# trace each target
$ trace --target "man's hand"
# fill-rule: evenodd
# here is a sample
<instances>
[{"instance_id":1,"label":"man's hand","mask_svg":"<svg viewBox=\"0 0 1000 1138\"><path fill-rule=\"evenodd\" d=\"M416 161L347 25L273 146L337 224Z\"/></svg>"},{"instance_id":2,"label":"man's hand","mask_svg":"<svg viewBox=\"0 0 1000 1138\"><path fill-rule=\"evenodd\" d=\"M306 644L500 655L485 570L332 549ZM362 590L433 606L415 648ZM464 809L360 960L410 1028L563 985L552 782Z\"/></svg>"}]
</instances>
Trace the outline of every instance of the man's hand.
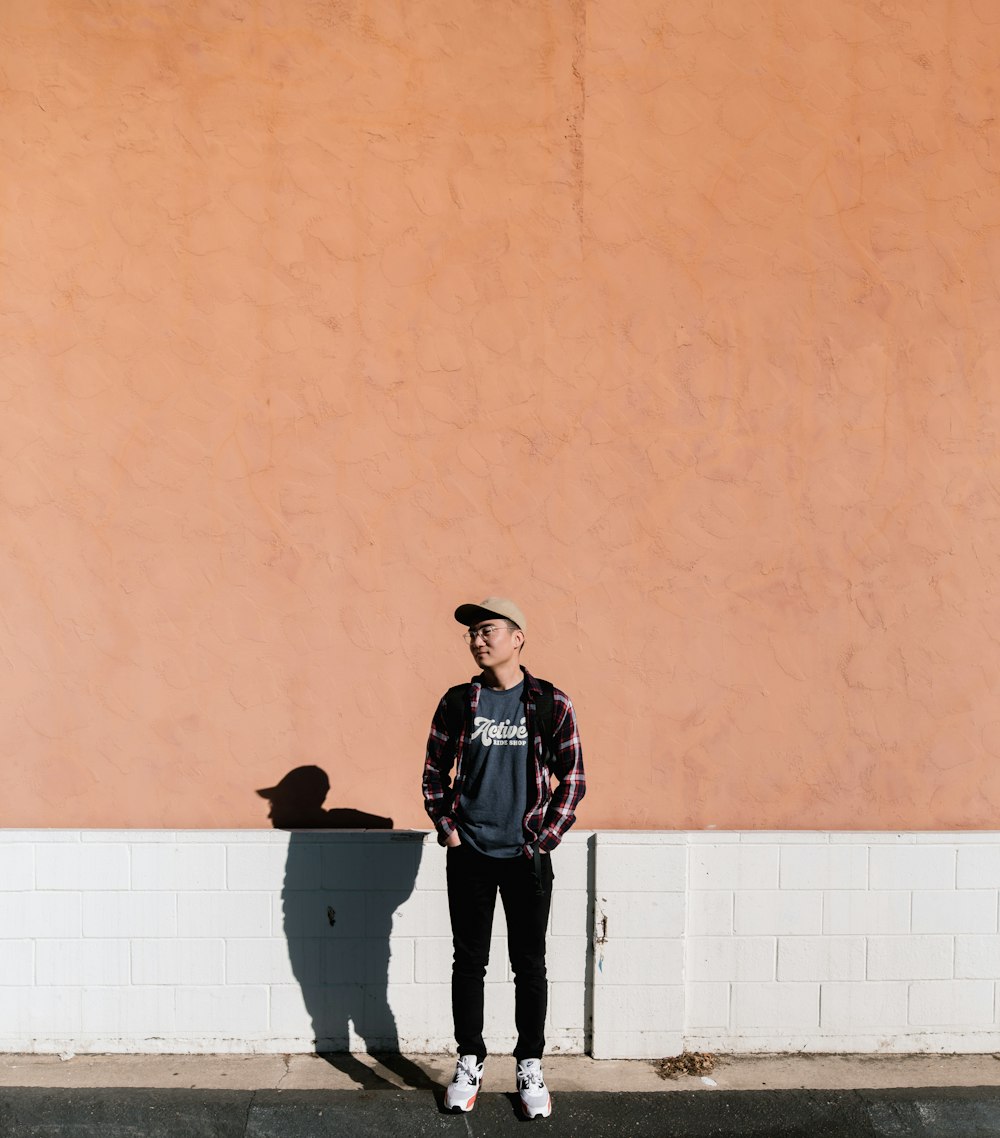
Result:
<instances>
[{"instance_id":1,"label":"man's hand","mask_svg":"<svg viewBox=\"0 0 1000 1138\"><path fill-rule=\"evenodd\" d=\"M446 846L451 848L458 847L461 843L460 835L457 829L449 834L446 840Z\"/></svg>"}]
</instances>

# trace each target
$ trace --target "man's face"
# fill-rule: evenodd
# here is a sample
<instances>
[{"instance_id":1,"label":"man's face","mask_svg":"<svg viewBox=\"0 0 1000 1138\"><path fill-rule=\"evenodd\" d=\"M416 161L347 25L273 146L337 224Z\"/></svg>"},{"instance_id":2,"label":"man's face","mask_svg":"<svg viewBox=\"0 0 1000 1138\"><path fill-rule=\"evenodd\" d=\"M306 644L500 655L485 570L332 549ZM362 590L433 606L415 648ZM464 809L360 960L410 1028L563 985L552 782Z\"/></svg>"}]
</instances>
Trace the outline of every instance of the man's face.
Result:
<instances>
[{"instance_id":1,"label":"man's face","mask_svg":"<svg viewBox=\"0 0 1000 1138\"><path fill-rule=\"evenodd\" d=\"M523 634L519 629L513 628L502 618L496 617L480 621L470 627L467 634L470 650L479 666L493 668L499 667L517 658L520 645L523 641Z\"/></svg>"}]
</instances>

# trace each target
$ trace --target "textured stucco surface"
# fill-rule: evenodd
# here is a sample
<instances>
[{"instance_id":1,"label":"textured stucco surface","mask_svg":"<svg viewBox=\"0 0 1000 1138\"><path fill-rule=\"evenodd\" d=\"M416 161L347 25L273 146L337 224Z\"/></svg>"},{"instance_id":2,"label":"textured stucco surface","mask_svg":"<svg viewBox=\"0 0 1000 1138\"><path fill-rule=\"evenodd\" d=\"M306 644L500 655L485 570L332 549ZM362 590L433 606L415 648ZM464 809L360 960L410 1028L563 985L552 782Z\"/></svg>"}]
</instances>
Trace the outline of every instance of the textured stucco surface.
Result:
<instances>
[{"instance_id":1,"label":"textured stucco surface","mask_svg":"<svg viewBox=\"0 0 1000 1138\"><path fill-rule=\"evenodd\" d=\"M424 825L416 781L434 700L471 669L450 609L494 590L517 597L533 621L526 663L570 690L580 711L592 788L580 820L590 827L992 827L1000 804L998 648L1000 269L1000 12L991 0L776 2L426 2L5 0L0 18L0 453L4 826L252 826L266 824L266 805L252 793L303 762L323 766L333 782L329 801Z\"/></svg>"}]
</instances>

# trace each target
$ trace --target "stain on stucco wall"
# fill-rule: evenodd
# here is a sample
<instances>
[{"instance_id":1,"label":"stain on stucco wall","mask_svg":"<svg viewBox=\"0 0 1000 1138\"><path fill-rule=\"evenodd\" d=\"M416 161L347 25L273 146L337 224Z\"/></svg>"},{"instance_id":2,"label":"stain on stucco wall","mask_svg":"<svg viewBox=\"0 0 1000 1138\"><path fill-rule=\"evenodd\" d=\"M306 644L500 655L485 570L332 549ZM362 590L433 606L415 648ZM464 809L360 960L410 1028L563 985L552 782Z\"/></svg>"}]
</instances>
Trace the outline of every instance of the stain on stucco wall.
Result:
<instances>
[{"instance_id":1,"label":"stain on stucco wall","mask_svg":"<svg viewBox=\"0 0 1000 1138\"><path fill-rule=\"evenodd\" d=\"M532 620L527 664L571 691L582 717L591 787L580 822L599 827L995 827L1000 798L998 682L1000 130L996 116L1000 15L987 0L889 2L456 3L8 0L0 17L0 465L4 799L4 826L266 826L266 806L254 793L297 765L319 764L331 777L329 802L425 825L417 787L426 727L439 692L472 670L450 609L495 590L518 597Z\"/></svg>"}]
</instances>

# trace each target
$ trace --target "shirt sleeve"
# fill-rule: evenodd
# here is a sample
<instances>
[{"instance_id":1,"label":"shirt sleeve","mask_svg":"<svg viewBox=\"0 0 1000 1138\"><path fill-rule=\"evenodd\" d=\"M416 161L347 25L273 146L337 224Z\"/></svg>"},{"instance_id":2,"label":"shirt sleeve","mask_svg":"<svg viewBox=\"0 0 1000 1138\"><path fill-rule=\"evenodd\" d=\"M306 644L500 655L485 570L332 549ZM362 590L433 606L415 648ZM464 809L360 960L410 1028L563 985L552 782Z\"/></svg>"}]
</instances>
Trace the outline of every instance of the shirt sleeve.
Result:
<instances>
[{"instance_id":1,"label":"shirt sleeve","mask_svg":"<svg viewBox=\"0 0 1000 1138\"><path fill-rule=\"evenodd\" d=\"M575 810L586 791L582 749L575 710L569 698L557 689L554 693L557 720L553 732L551 768L557 781L557 785L548 804L538 842L540 851L552 852L576 820Z\"/></svg>"},{"instance_id":2,"label":"shirt sleeve","mask_svg":"<svg viewBox=\"0 0 1000 1138\"><path fill-rule=\"evenodd\" d=\"M422 785L425 809L438 831L439 841L443 843L456 827L452 816L453 794L451 776L455 746L449 731L446 702L443 696L434 714L428 738L423 772Z\"/></svg>"}]
</instances>

